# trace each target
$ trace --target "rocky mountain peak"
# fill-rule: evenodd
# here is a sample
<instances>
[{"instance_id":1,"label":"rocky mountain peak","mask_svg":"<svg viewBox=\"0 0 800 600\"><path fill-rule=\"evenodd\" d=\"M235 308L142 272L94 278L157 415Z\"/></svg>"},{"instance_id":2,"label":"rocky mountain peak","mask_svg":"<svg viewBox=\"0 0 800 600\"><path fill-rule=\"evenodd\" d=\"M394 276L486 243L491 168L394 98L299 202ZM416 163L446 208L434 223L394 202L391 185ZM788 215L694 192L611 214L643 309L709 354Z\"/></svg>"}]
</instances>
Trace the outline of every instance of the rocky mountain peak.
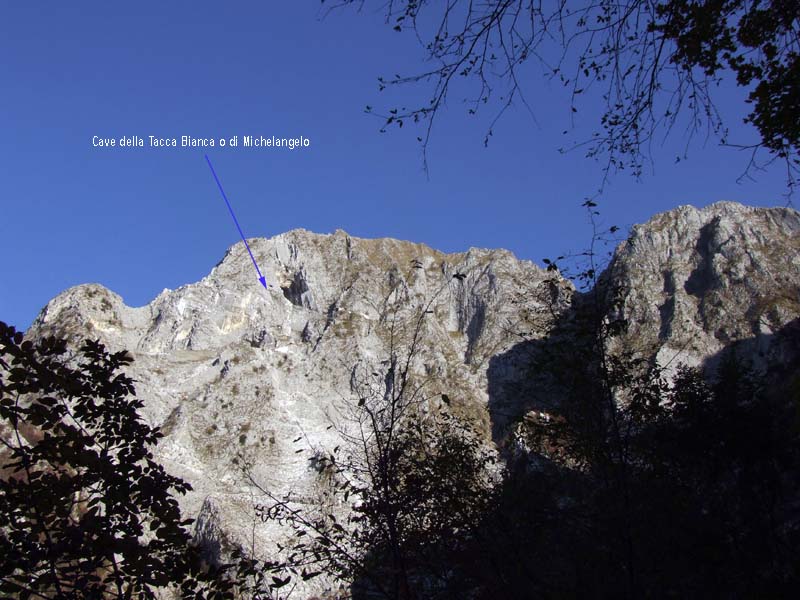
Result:
<instances>
[{"instance_id":1,"label":"rocky mountain peak","mask_svg":"<svg viewBox=\"0 0 800 600\"><path fill-rule=\"evenodd\" d=\"M756 354L765 352L770 335L784 327L800 314L800 213L790 208L754 208L731 202L718 202L702 209L685 206L657 215L645 224L633 227L629 239L618 247L607 274L623 298L622 315L630 325L627 339L645 350L657 350L663 363L679 360L696 366L731 343L750 339L760 347Z\"/></svg>"}]
</instances>

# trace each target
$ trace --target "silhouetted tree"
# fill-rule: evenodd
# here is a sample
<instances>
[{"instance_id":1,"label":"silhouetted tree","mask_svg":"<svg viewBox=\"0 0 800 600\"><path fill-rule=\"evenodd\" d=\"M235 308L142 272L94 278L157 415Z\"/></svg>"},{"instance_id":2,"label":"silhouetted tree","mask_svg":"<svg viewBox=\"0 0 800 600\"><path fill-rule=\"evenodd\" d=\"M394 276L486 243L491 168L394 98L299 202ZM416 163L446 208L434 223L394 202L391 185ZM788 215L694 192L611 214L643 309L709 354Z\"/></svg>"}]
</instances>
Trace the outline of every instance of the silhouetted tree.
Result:
<instances>
[{"instance_id":1,"label":"silhouetted tree","mask_svg":"<svg viewBox=\"0 0 800 600\"><path fill-rule=\"evenodd\" d=\"M761 140L745 147L753 150L747 172L757 165L758 150L765 150L771 160L785 160L789 185L795 185L800 147L800 6L796 0L640 0L587 2L511 0L433 2L402 0L380 4L389 25L399 32L411 31L420 42L428 65L421 72L379 79L380 88L409 84L425 86L422 102L412 107L395 107L380 115L388 126L422 122L424 131L419 140L426 149L436 115L442 110L451 94L463 95L468 113L473 115L486 105L496 105L497 111L484 140L488 143L494 124L517 99L533 116L537 108L522 94L536 69L546 78L559 81L570 93L572 112L577 112L580 98L595 90L603 107L599 131L575 147L585 146L589 157L607 157L606 173L627 168L640 175L650 146L659 131L683 125L689 135L713 133L726 145L729 136L715 104L718 85L727 76L746 89L749 112L743 120L757 128ZM329 7L372 5L365 0L321 0Z\"/></svg>"},{"instance_id":2,"label":"silhouetted tree","mask_svg":"<svg viewBox=\"0 0 800 600\"><path fill-rule=\"evenodd\" d=\"M232 577L256 574L252 561L242 560L223 578L226 567L217 568L203 564L186 528L192 521L182 519L175 496L191 489L188 483L168 474L155 460L150 449L162 436L158 429L145 424L138 412L143 403L134 396L133 380L119 371L133 361L126 352L109 353L98 341L88 341L76 352L69 351L65 341L51 337L35 341L24 340L22 333L0 321L0 537L0 593L5 597L63 599L96 598L157 598L157 589L171 587L183 598L233 598L234 593L253 588L252 582L239 587Z\"/></svg>"},{"instance_id":3,"label":"silhouetted tree","mask_svg":"<svg viewBox=\"0 0 800 600\"><path fill-rule=\"evenodd\" d=\"M467 420L452 413L448 395L431 396L425 391L429 380L421 380L412 373L412 364L419 354L423 325L430 312L429 305L420 308L411 322L409 337L400 335L395 313L390 316L388 357L380 366L354 365L350 385L356 397L343 407L345 425L338 428L342 443L331 450L311 449L313 467L328 476L330 487L321 507L303 507L291 495L278 497L262 486L245 466L245 475L273 502L257 506L257 513L266 521L275 521L289 526L294 535L287 548L287 567L307 580L322 571L352 585L354 597L400 600L436 597L458 597L469 591L456 567L487 504L495 456Z\"/></svg>"}]
</instances>

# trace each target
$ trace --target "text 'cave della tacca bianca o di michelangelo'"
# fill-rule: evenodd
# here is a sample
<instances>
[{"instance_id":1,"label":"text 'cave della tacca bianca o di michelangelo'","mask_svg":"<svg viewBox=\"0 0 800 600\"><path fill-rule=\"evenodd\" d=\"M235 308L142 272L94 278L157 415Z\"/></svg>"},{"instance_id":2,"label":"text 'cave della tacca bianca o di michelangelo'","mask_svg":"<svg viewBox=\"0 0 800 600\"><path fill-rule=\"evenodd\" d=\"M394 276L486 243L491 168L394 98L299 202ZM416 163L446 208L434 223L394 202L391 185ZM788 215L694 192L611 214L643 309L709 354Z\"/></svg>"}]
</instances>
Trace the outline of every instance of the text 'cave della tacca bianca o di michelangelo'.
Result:
<instances>
[{"instance_id":1,"label":"text 'cave della tacca bianca o di michelangelo'","mask_svg":"<svg viewBox=\"0 0 800 600\"><path fill-rule=\"evenodd\" d=\"M94 134L91 139L91 146L98 149L113 148L237 148L287 149L292 150L311 147L311 139L305 136L285 137L244 134L239 135L216 137L196 137L189 135L182 135L178 137L161 137L153 135L143 136L134 135L130 136L109 137Z\"/></svg>"}]
</instances>

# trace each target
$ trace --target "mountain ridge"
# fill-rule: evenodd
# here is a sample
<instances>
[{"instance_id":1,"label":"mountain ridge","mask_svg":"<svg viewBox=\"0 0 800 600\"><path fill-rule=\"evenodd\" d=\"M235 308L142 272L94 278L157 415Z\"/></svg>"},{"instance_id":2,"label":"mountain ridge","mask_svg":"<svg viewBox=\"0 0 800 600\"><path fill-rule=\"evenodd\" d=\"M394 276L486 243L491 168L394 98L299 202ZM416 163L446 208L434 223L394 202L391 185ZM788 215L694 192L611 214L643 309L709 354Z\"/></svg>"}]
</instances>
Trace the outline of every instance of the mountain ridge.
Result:
<instances>
[{"instance_id":1,"label":"mountain ridge","mask_svg":"<svg viewBox=\"0 0 800 600\"><path fill-rule=\"evenodd\" d=\"M508 251L474 248L458 253L443 253L423 244L385 238L372 240L352 237L342 230L323 235L297 229L269 238L250 238L251 248L270 287L261 288L243 243L233 244L209 274L196 283L165 290L144 307L127 307L120 296L95 283L75 286L48 302L26 335L61 334L76 343L87 337L98 338L112 350L128 349L136 359L130 370L145 403L144 416L166 434L156 453L169 470L190 482L195 490L181 500L186 516L197 517L203 534L243 541L252 533L254 492L237 472L233 461L244 454L257 462L256 476L277 493L291 490L311 502L319 490L319 475L291 441L299 437L310 447L327 448L338 443L332 424L354 396L353 373L380 371L386 358L406 351L420 322L420 344L411 359L413 375L426 383L431 398L446 392L456 411L481 426L488 440L500 443L510 423L532 408L524 387L530 373L525 343L545 339L553 320L566 316L579 296L572 282ZM800 213L789 208L763 209L725 202L699 209L687 205L658 214L642 225L634 226L628 239L620 244L603 276L621 295L621 303L607 315L628 322L627 333L613 343L657 356L663 363L683 362L700 366L731 343L748 342L748 352L758 359L782 351L772 335L800 317ZM267 546L280 538L281 533L257 523L259 544Z\"/></svg>"}]
</instances>

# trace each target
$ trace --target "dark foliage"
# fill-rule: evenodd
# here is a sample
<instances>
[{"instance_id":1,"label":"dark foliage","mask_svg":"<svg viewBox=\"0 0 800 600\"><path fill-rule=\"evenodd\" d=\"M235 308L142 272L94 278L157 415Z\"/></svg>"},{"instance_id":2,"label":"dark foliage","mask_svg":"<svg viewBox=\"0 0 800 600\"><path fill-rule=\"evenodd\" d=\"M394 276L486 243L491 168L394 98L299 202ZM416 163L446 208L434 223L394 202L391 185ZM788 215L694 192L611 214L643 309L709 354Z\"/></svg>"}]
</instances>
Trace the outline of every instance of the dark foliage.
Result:
<instances>
[{"instance_id":1,"label":"dark foliage","mask_svg":"<svg viewBox=\"0 0 800 600\"><path fill-rule=\"evenodd\" d=\"M446 596L455 597L470 593L470 588L455 569L488 505L490 489L486 468L495 461L492 454L484 450L479 436L466 425L445 411L420 422L398 425L387 445L371 455L371 472L359 471L363 461L338 449L328 456L315 458L317 464L330 474L333 482L322 510L318 511L296 504L291 497L278 498L261 489L274 500L271 504L255 507L262 519L287 525L295 533L287 548L286 572L303 580L314 578L322 572L351 583L354 598L417 598ZM347 517L337 515L345 505L352 511Z\"/></svg>"},{"instance_id":2,"label":"dark foliage","mask_svg":"<svg viewBox=\"0 0 800 600\"><path fill-rule=\"evenodd\" d=\"M234 583L221 576L223 571L203 564L186 528L192 520L183 520L174 494L184 494L191 486L166 472L149 450L162 435L143 421L138 412L143 403L134 396L133 380L119 371L133 360L125 352L109 353L99 342L87 341L76 354L69 352L65 342L52 337L36 342L24 340L23 335L0 321L0 498L0 593L5 597L67 599L100 598L155 598L157 589L171 586L184 598L233 598ZM242 559L235 568L241 576L254 573L253 564Z\"/></svg>"},{"instance_id":3,"label":"dark foliage","mask_svg":"<svg viewBox=\"0 0 800 600\"><path fill-rule=\"evenodd\" d=\"M557 597L790 597L800 583L797 557L800 550L800 514L797 508L800 473L799 397L785 388L764 389L751 371L731 356L722 363L712 385L696 369L681 368L670 385L656 372L629 379L629 401L610 412L592 409L602 388L593 375L584 381L589 384L551 422L528 422L523 429L528 453L516 456L481 528L486 544L476 549L477 560L464 571L477 576L473 582L483 597L534 598Z\"/></svg>"},{"instance_id":4,"label":"dark foliage","mask_svg":"<svg viewBox=\"0 0 800 600\"><path fill-rule=\"evenodd\" d=\"M570 311L553 289L559 278L542 282L543 313L552 329L534 356L530 378L535 389L546 390L551 402L507 425L501 462L487 444L486 434L458 412L458 398L425 392L431 381L414 376L411 365L421 352L419 342L429 305L416 310L417 318L390 319L390 356L379 364L353 368L351 386L358 399L350 404L341 444L331 450L312 449L309 463L327 483L318 507L260 489L270 501L255 507L260 518L285 525L293 535L278 561L261 562L234 550L231 565L204 565L188 534L173 494L188 491L188 484L167 474L149 451L161 434L141 421L131 379L118 372L132 360L124 353L109 354L98 342L87 342L75 355L53 337L34 343L0 323L0 444L0 594L22 598L155 598L158 588L172 587L182 598L275 598L290 594L299 582L325 575L350 584L349 595L361 599L649 597L791 597L800 585L800 369L796 326L774 334L786 352L782 363L755 370L730 347L718 359L714 373L681 367L669 378L647 353L617 343L627 324L614 316L621 290L609 288L589 250L584 256L587 293L574 295ZM257 488L249 463L243 460L243 471Z\"/></svg>"}]
</instances>

